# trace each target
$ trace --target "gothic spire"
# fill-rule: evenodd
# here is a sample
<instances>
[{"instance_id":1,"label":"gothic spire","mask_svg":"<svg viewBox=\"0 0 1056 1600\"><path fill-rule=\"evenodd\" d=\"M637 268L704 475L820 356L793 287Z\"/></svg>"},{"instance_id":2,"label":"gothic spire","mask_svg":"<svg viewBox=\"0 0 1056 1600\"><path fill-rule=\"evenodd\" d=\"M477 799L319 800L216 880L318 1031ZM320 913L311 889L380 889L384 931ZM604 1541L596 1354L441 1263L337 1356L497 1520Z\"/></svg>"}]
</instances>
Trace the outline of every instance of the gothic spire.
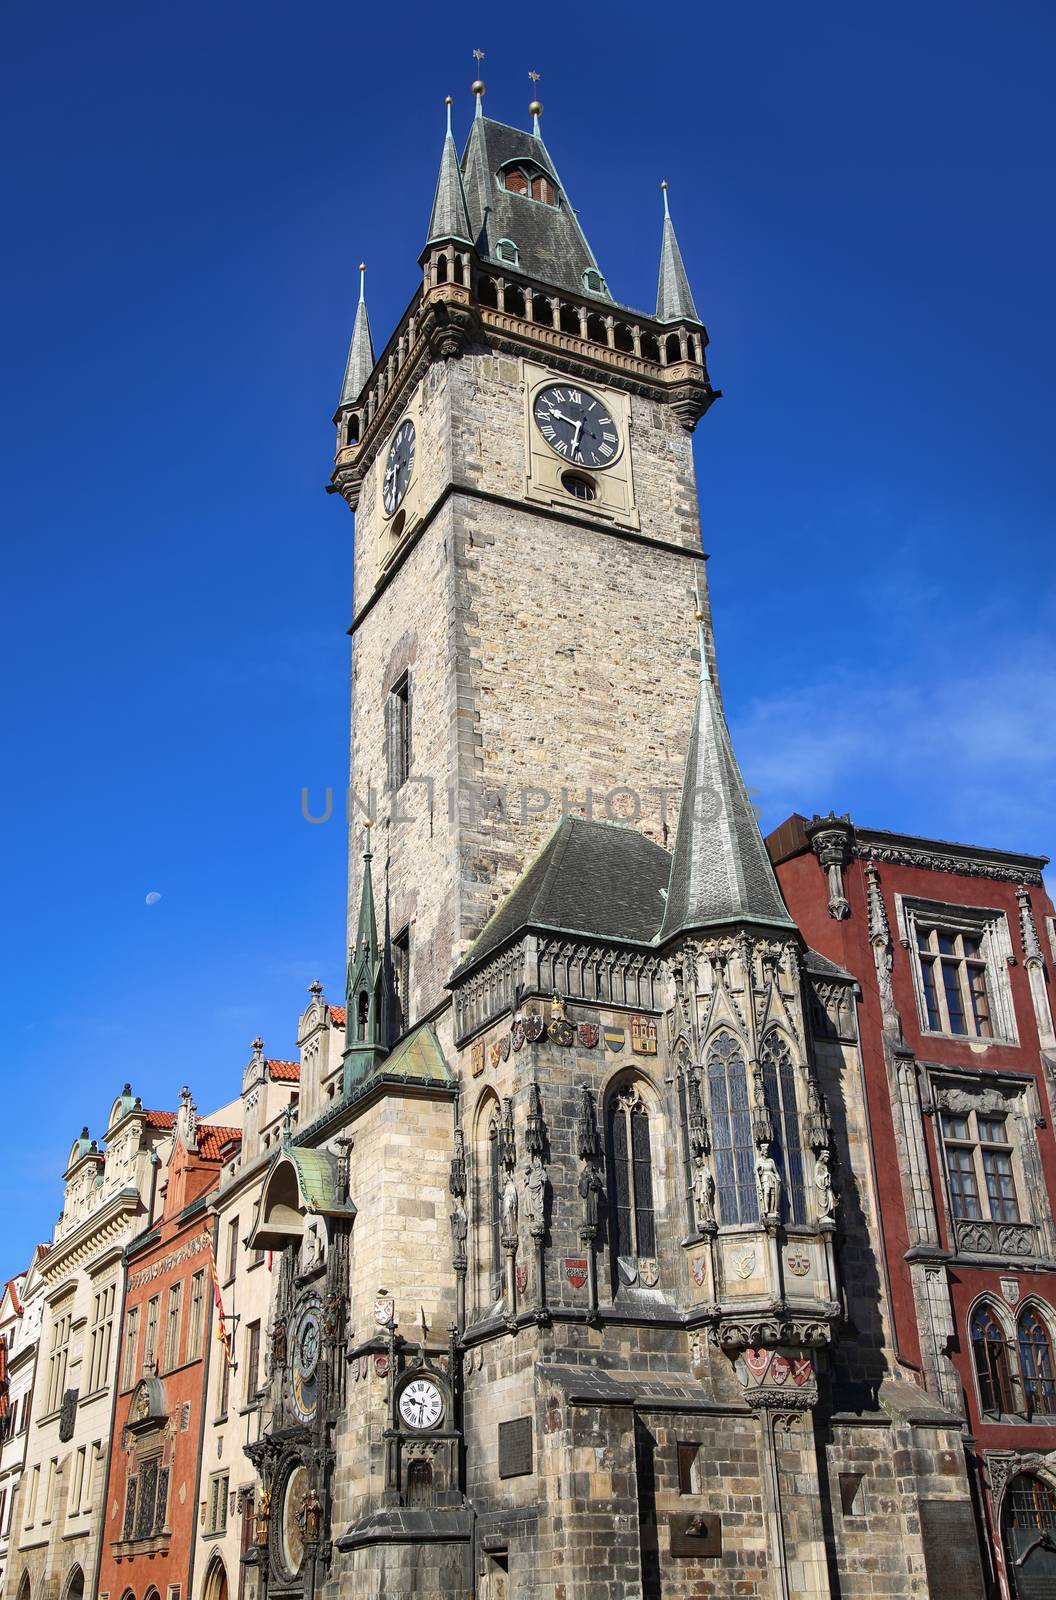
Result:
<instances>
[{"instance_id":1,"label":"gothic spire","mask_svg":"<svg viewBox=\"0 0 1056 1600\"><path fill-rule=\"evenodd\" d=\"M732 747L729 733L709 665L701 610L697 610L697 622L700 653L700 681L689 745L663 925L659 937L661 942L683 931L744 921L792 928Z\"/></svg>"},{"instance_id":2,"label":"gothic spire","mask_svg":"<svg viewBox=\"0 0 1056 1600\"><path fill-rule=\"evenodd\" d=\"M460 166L451 128L451 112L452 98L448 96L445 103L447 108L447 126L440 167L426 243L426 247L439 241L456 240L471 246L472 236Z\"/></svg>"},{"instance_id":3,"label":"gothic spire","mask_svg":"<svg viewBox=\"0 0 1056 1600\"><path fill-rule=\"evenodd\" d=\"M344 1087L346 1094L356 1084L364 1080L387 1052L384 1036L383 1005L383 962L378 940L371 868L372 855L369 830L363 860L363 873L356 941L349 954L346 988L346 1016L344 1066Z\"/></svg>"},{"instance_id":4,"label":"gothic spire","mask_svg":"<svg viewBox=\"0 0 1056 1600\"><path fill-rule=\"evenodd\" d=\"M375 357L365 299L365 262L359 265L360 279L360 296L344 376L339 404L343 406L356 401L367 383L375 363Z\"/></svg>"},{"instance_id":5,"label":"gothic spire","mask_svg":"<svg viewBox=\"0 0 1056 1600\"><path fill-rule=\"evenodd\" d=\"M700 323L670 214L668 198L668 186L666 180L661 183L664 206L664 216L656 314L657 320L667 322L685 320Z\"/></svg>"}]
</instances>

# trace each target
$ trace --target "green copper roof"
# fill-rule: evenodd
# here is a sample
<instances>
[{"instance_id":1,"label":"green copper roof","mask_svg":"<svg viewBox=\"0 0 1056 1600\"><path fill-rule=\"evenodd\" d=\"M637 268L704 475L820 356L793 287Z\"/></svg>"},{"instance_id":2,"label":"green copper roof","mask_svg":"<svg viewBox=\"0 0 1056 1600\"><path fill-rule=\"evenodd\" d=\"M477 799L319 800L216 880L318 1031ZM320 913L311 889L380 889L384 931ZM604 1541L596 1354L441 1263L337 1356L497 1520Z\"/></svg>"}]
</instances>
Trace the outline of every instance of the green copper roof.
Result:
<instances>
[{"instance_id":1,"label":"green copper roof","mask_svg":"<svg viewBox=\"0 0 1056 1600\"><path fill-rule=\"evenodd\" d=\"M378 1075L388 1078L397 1077L408 1081L439 1082L455 1082L431 1024L424 1024L404 1037L379 1066Z\"/></svg>"},{"instance_id":2,"label":"green copper roof","mask_svg":"<svg viewBox=\"0 0 1056 1600\"><path fill-rule=\"evenodd\" d=\"M291 1146L280 1154L276 1161L289 1160L295 1169L301 1203L305 1210L329 1214L354 1215L355 1208L351 1201L339 1199L339 1179L337 1158L327 1150Z\"/></svg>"}]
</instances>

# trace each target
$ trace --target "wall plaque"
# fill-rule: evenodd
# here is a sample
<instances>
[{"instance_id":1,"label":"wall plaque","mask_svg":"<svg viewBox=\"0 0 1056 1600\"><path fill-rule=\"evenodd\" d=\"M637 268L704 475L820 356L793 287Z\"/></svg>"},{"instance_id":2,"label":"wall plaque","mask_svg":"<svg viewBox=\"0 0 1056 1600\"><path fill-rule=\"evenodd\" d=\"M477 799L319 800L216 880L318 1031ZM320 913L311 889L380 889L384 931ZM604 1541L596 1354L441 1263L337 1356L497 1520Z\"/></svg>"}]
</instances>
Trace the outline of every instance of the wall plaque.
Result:
<instances>
[{"instance_id":1,"label":"wall plaque","mask_svg":"<svg viewBox=\"0 0 1056 1600\"><path fill-rule=\"evenodd\" d=\"M75 1389L67 1389L64 1394L61 1405L59 1425L59 1442L68 1442L74 1437L79 1391Z\"/></svg>"},{"instance_id":2,"label":"wall plaque","mask_svg":"<svg viewBox=\"0 0 1056 1600\"><path fill-rule=\"evenodd\" d=\"M533 1448L532 1421L530 1417L525 1417L498 1424L499 1468L499 1478L508 1478L530 1474L533 1470Z\"/></svg>"},{"instance_id":3,"label":"wall plaque","mask_svg":"<svg viewBox=\"0 0 1056 1600\"><path fill-rule=\"evenodd\" d=\"M983 1586L977 1534L970 1501L966 1499L921 1499L919 1503L921 1531L929 1593L933 1600L982 1600Z\"/></svg>"}]
</instances>

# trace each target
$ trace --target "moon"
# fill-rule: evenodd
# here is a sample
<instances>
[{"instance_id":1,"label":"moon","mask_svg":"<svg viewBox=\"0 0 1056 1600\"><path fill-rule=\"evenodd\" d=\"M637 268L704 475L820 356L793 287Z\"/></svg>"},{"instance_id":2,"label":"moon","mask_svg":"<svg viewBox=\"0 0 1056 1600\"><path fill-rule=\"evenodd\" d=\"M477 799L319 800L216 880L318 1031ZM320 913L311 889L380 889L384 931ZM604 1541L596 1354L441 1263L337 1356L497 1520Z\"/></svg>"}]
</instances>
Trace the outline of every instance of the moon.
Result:
<instances>
[{"instance_id":1,"label":"moon","mask_svg":"<svg viewBox=\"0 0 1056 1600\"><path fill-rule=\"evenodd\" d=\"M152 907L162 899L161 893L157 891L149 891L145 897L145 904Z\"/></svg>"}]
</instances>

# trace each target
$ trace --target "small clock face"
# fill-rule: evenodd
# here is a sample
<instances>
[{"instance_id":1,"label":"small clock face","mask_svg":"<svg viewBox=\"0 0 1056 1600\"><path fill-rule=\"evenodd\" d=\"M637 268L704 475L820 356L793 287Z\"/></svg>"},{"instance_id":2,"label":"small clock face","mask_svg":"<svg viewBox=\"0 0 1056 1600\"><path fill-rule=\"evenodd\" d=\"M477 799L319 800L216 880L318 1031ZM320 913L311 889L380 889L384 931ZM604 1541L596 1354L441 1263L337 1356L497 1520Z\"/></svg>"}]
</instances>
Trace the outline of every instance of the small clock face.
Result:
<instances>
[{"instance_id":1,"label":"small clock face","mask_svg":"<svg viewBox=\"0 0 1056 1600\"><path fill-rule=\"evenodd\" d=\"M414 424L408 419L401 424L392 441L387 460L383 483L383 501L385 512L391 516L401 503L406 493L413 470L416 440Z\"/></svg>"},{"instance_id":2,"label":"small clock face","mask_svg":"<svg viewBox=\"0 0 1056 1600\"><path fill-rule=\"evenodd\" d=\"M566 385L550 385L539 392L533 406L535 422L548 445L567 462L602 469L613 462L619 450L619 433L607 404L589 391Z\"/></svg>"},{"instance_id":3,"label":"small clock face","mask_svg":"<svg viewBox=\"0 0 1056 1600\"><path fill-rule=\"evenodd\" d=\"M440 1420L444 1409L443 1398L436 1384L426 1378L413 1379L401 1392L398 1407L401 1418L407 1426L419 1430L435 1428Z\"/></svg>"},{"instance_id":4,"label":"small clock face","mask_svg":"<svg viewBox=\"0 0 1056 1600\"><path fill-rule=\"evenodd\" d=\"M302 1322L299 1332L298 1355L298 1366L304 1377L314 1375L318 1359L319 1347L319 1326L315 1316L308 1316Z\"/></svg>"}]
</instances>

